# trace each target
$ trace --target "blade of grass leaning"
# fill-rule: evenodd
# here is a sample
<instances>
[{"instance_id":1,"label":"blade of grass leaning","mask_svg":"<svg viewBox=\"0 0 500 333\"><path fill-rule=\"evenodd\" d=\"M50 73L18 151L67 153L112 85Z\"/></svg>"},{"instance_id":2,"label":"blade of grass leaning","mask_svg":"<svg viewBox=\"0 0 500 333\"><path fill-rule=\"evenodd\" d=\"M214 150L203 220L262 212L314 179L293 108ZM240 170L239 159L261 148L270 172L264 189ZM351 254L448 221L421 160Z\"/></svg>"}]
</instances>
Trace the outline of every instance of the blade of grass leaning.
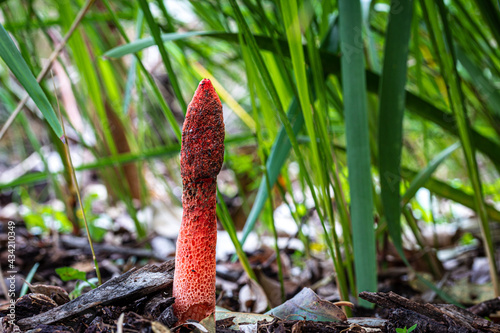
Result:
<instances>
[{"instance_id":1,"label":"blade of grass leaning","mask_svg":"<svg viewBox=\"0 0 500 333\"><path fill-rule=\"evenodd\" d=\"M492 1L475 0L476 6L478 6L473 8L479 8L480 11L490 29L491 32L496 41L496 45L500 44L500 19L499 8L496 8ZM498 6L500 6L497 1Z\"/></svg>"},{"instance_id":2,"label":"blade of grass leaning","mask_svg":"<svg viewBox=\"0 0 500 333\"><path fill-rule=\"evenodd\" d=\"M339 242L335 227L335 221L332 202L333 200L330 189L333 188L333 194L339 214L339 219L342 229L344 256L343 264L346 270L352 293L356 298L358 294L356 287L353 268L351 226L350 218L343 189L338 175L335 151L332 146L334 139L333 135L329 134L330 123L328 113L328 104L324 76L320 56L320 49L331 43L326 40L319 49L315 42L314 29L310 26L306 33L307 47L311 73L314 88L313 93L317 94L317 102L312 104L314 110L314 122L318 129L318 133L320 153L321 158L325 166L322 170L326 181L324 182L322 191L328 217L332 226L333 237L337 252L340 252L339 246Z\"/></svg>"},{"instance_id":3,"label":"blade of grass leaning","mask_svg":"<svg viewBox=\"0 0 500 333\"><path fill-rule=\"evenodd\" d=\"M267 182L273 187L290 152L291 144L283 127L282 127L271 148L271 150L266 162L266 167L267 171L263 176L254 203L245 223L241 239L243 245L248 236L253 229L258 218L263 208L268 197ZM288 120L292 126L292 130L296 136L302 127L304 120L300 112L298 103L295 97L291 103L287 111ZM247 64L246 66L249 83L258 80L256 71L247 51L248 46L243 46L243 57ZM253 97L253 91L250 87L250 93ZM254 98L251 99L253 104ZM265 179L269 176L269 180Z\"/></svg>"},{"instance_id":4,"label":"blade of grass leaning","mask_svg":"<svg viewBox=\"0 0 500 333\"><path fill-rule=\"evenodd\" d=\"M285 121L281 110L279 115L283 125L272 147L267 163L266 167L268 171L269 182L273 187L281 170L285 162L292 147L299 158L299 164L301 164L301 168L305 170L296 138L304 123L304 119L303 115L300 111L297 99L294 97L287 111ZM253 230L255 223L263 208L268 196L266 184L267 180L263 179L260 184L255 202L245 224L241 241L243 245L251 230ZM313 187L310 188L315 202L317 201ZM278 97L275 95L273 99L276 105L282 105L277 101ZM269 78L266 82L266 86L272 85ZM306 174L306 179L311 186L310 180ZM254 45L250 50L259 48ZM319 215L322 212L318 211ZM263 72L266 73L265 69Z\"/></svg>"},{"instance_id":5,"label":"blade of grass leaning","mask_svg":"<svg viewBox=\"0 0 500 333\"><path fill-rule=\"evenodd\" d=\"M268 196L268 215L269 223L271 227L274 239L275 253L278 266L278 275L280 283L281 298L282 302L286 302L286 296L283 277L283 271L278 241L278 235L276 229L274 217L274 212L272 192L271 186L269 180L268 171L266 168L267 159L261 124L259 120L259 113L256 104L254 87L257 84L256 79L258 77L257 72L252 62L246 45L241 42L242 54L244 58L251 102L253 119L256 125L255 133L257 138L259 158L262 164L261 167L263 170L263 176L266 181L266 185Z\"/></svg>"},{"instance_id":6,"label":"blade of grass leaning","mask_svg":"<svg viewBox=\"0 0 500 333\"><path fill-rule=\"evenodd\" d=\"M311 102L309 92L308 81L306 75L306 69L304 65L305 61L299 16L296 0L281 0L281 6L282 14L284 21L287 38L293 67L293 71L297 87L299 102L305 123L307 132L310 138L310 146L312 153L312 165L316 167L314 178L319 178L322 187L325 183L323 170L320 170L323 163L320 163L319 155L316 137L316 130L314 125Z\"/></svg>"},{"instance_id":7,"label":"blade of grass leaning","mask_svg":"<svg viewBox=\"0 0 500 333\"><path fill-rule=\"evenodd\" d=\"M136 52L134 55L141 70L143 74L146 78L151 88L156 99L160 106L163 113L171 126L173 131L175 134L178 141L181 142L181 131L180 127L175 118L170 108L163 97L151 74L148 72L138 54ZM115 12L111 7L108 0L103 0L102 2L106 7L112 18L114 23L120 34L124 39L127 43L127 45L135 43L141 40L130 43L128 37Z\"/></svg>"},{"instance_id":8,"label":"blade of grass leaning","mask_svg":"<svg viewBox=\"0 0 500 333\"><path fill-rule=\"evenodd\" d=\"M101 53L102 43L85 43L88 39L98 41L100 36L93 26L86 26L85 29L78 30L68 42L77 66L84 79L82 81L89 94L91 102L91 108L85 107L81 111L89 111L88 117L93 120L91 124L103 134L96 136L100 152L110 153L113 157L117 155L121 140L115 142L115 138L123 133L121 129L122 123L115 116L112 103L108 103L114 94L114 101L120 101L116 80L109 62L104 62L100 59L96 62L93 55ZM106 178L112 188L116 189L115 194L124 202L128 212L133 220L139 237L145 237L145 232L137 218L137 213L132 203L130 192L129 182L119 181L126 178L125 170L117 168L117 176L109 170L103 171L109 174ZM62 26L68 29L73 27L71 19L74 15L70 1L62 0L57 3L60 14ZM116 102L116 109L120 108L120 102Z\"/></svg>"},{"instance_id":9,"label":"blade of grass leaning","mask_svg":"<svg viewBox=\"0 0 500 333\"><path fill-rule=\"evenodd\" d=\"M136 79L137 69L137 58L133 57L131 61L127 76L126 86L125 87L123 107L123 114L127 114L130 104L132 96L132 90ZM139 10L137 15L136 22L136 28L135 33L138 39L140 37L142 29L144 16L142 11Z\"/></svg>"},{"instance_id":10,"label":"blade of grass leaning","mask_svg":"<svg viewBox=\"0 0 500 333\"><path fill-rule=\"evenodd\" d=\"M402 197L402 206L404 206L414 197L416 193L420 188L424 186L434 172L445 159L449 157L451 153L455 151L460 145L459 141L456 143L451 145L445 149L437 155L429 162L427 166L420 171L412 180L408 188Z\"/></svg>"},{"instance_id":11,"label":"blade of grass leaning","mask_svg":"<svg viewBox=\"0 0 500 333\"><path fill-rule=\"evenodd\" d=\"M308 78L306 74L304 50L302 43L302 37L297 4L296 0L287 1L281 0L281 7L292 63L301 109L309 138L309 142L312 153L312 161L311 166L313 175L312 179L317 179L316 183L319 183L319 199L324 210L323 216L328 217L333 235L329 235L325 230L325 237L332 237L334 241L335 251L336 258L331 258L335 261L337 261L335 269L342 282L344 280L343 273L339 272L342 268L340 264L341 260L341 253L336 233L334 216L331 208L330 187L329 179L319 154L318 141L316 137L317 128L314 125L314 117L319 118L319 116L313 114L314 111L309 94ZM319 131L321 145L328 145L330 139L324 131ZM317 75L321 75L320 80L323 80L323 74L313 71L309 71L309 76ZM269 179L265 178L266 182L269 183ZM356 289L353 284L352 288Z\"/></svg>"},{"instance_id":12,"label":"blade of grass leaning","mask_svg":"<svg viewBox=\"0 0 500 333\"><path fill-rule=\"evenodd\" d=\"M145 49L146 48L156 45L155 41L153 37L148 37L133 41L123 45L118 46L108 51L103 54L104 57L113 58L119 58L124 56L130 54L136 53ZM221 34L216 32L210 31L189 31L191 32L175 33L167 33L161 34L161 39L163 42L172 41L183 39L196 36L210 35L214 35Z\"/></svg>"},{"instance_id":13,"label":"blade of grass leaning","mask_svg":"<svg viewBox=\"0 0 500 333\"><path fill-rule=\"evenodd\" d=\"M439 15L434 1L430 0L424 0L424 10L430 35L434 49L434 53L438 60L441 72L447 84L446 86L451 107L456 119L459 134L470 180L474 191L475 207L477 213L479 217L479 222L484 245L488 260L491 280L492 280L494 292L497 297L500 296L500 289L497 266L495 258L495 254L488 217L484 200L482 187L474 147L471 142L470 123L468 117L460 80L457 69L457 62L452 38L452 34L448 24L446 8L442 1L438 0ZM444 30L444 36L439 25L439 16Z\"/></svg>"},{"instance_id":14,"label":"blade of grass leaning","mask_svg":"<svg viewBox=\"0 0 500 333\"><path fill-rule=\"evenodd\" d=\"M299 147L296 136L288 119L287 115L284 110L268 70L263 60L260 49L244 18L242 13L235 0L229 0L240 30L248 46L251 56L256 63L256 67L271 97L278 112L278 115L296 155L301 170L307 170L305 166L303 155ZM318 209L317 211L324 233L327 246L337 273L336 277L338 281L338 286L342 299L348 299L347 285L345 282L344 270L340 269L339 264L341 259L340 254L336 254L334 250L334 244L328 234L322 209ZM316 192L315 187L312 182L309 172L303 172L303 176L307 184L316 207L321 207Z\"/></svg>"},{"instance_id":15,"label":"blade of grass leaning","mask_svg":"<svg viewBox=\"0 0 500 333\"><path fill-rule=\"evenodd\" d=\"M235 14L239 27L242 31L245 40L248 44L248 48L253 59L256 63L256 66L267 89L272 98L275 107L277 108L279 116L292 147L297 156L300 167L304 170L306 170L300 149L299 148L295 132L287 115L284 111L269 73L260 53L260 49L244 18L242 13L235 0L230 0L231 6ZM312 195L316 204L318 201L311 179L308 173L304 174ZM281 168L277 168L276 172L279 174ZM317 214L321 214L320 210ZM242 244L245 242L242 239ZM261 203L264 204L265 200ZM271 172L272 170L267 169Z\"/></svg>"},{"instance_id":16,"label":"blade of grass leaning","mask_svg":"<svg viewBox=\"0 0 500 333\"><path fill-rule=\"evenodd\" d=\"M403 119L405 107L405 89L407 77L407 64L414 2L410 0L392 0L388 26L385 38L384 57L379 96L378 156L380 178L381 196L385 216L388 226L389 233L396 248L400 251L400 255L403 255L402 247L401 232L400 169L401 162L403 131ZM402 9L396 11L395 6Z\"/></svg>"},{"instance_id":17,"label":"blade of grass leaning","mask_svg":"<svg viewBox=\"0 0 500 333\"><path fill-rule=\"evenodd\" d=\"M67 161L67 165L71 168L70 173L72 177L76 192L78 201L81 211L82 216L86 230L89 246L91 251L97 278L98 278L98 284L101 285L102 284L102 280L98 262L94 250L92 237L90 233L89 226L86 215L81 194L76 176L75 168L74 168L70 152L69 145L69 140L66 134L64 123L60 109L58 109L59 113L59 119L62 125L62 129L63 135L62 140L64 145L65 155Z\"/></svg>"},{"instance_id":18,"label":"blade of grass leaning","mask_svg":"<svg viewBox=\"0 0 500 333\"><path fill-rule=\"evenodd\" d=\"M42 89L22 56L2 24L0 22L0 56L4 61L32 99L58 137L62 137L63 134L62 129L55 112L47 97Z\"/></svg>"},{"instance_id":19,"label":"blade of grass leaning","mask_svg":"<svg viewBox=\"0 0 500 333\"><path fill-rule=\"evenodd\" d=\"M139 3L144 15L146 21L149 27L154 40L156 45L157 45L164 65L167 70L169 79L177 99L179 103L182 110L187 110L187 106L182 95L178 81L173 69L170 59L163 42L161 36L160 30L156 22L153 17L149 7L147 0L139 0Z\"/></svg>"},{"instance_id":20,"label":"blade of grass leaning","mask_svg":"<svg viewBox=\"0 0 500 333\"><path fill-rule=\"evenodd\" d=\"M478 88L479 92L483 95L485 100L490 106L490 110L498 117L500 117L500 93L497 87L485 77L481 70L467 55L464 51L457 47L456 50L457 54L457 58L463 66L468 73L471 78L472 83Z\"/></svg>"},{"instance_id":21,"label":"blade of grass leaning","mask_svg":"<svg viewBox=\"0 0 500 333\"><path fill-rule=\"evenodd\" d=\"M194 62L190 64L196 72L199 73L202 78L209 78L214 86L220 97L242 121L251 131L255 131L256 124L254 120L240 105L222 85L218 81L209 71L198 62Z\"/></svg>"},{"instance_id":22,"label":"blade of grass leaning","mask_svg":"<svg viewBox=\"0 0 500 333\"><path fill-rule=\"evenodd\" d=\"M358 290L375 292L377 288L377 274L375 240L373 209L372 186L368 130L367 97L366 90L365 65L363 49L363 44L359 42L360 37L357 31L362 27L361 16L361 6L359 0L338 0L342 58L341 64L342 72L342 83L344 98L347 153L348 176L350 188L351 206L351 214L355 273ZM374 307L369 302L360 300L360 305L366 307Z\"/></svg>"},{"instance_id":23,"label":"blade of grass leaning","mask_svg":"<svg viewBox=\"0 0 500 333\"><path fill-rule=\"evenodd\" d=\"M465 191L457 188L437 179L430 177L423 186L424 187L434 194L442 198L448 199L469 208L474 209L474 197ZM409 168L403 166L401 169L401 176L406 180L410 182L417 176L418 172ZM486 208L489 218L498 222L500 222L500 212L493 205L486 204ZM335 144L336 151L345 155L346 148Z\"/></svg>"},{"instance_id":24,"label":"blade of grass leaning","mask_svg":"<svg viewBox=\"0 0 500 333\"><path fill-rule=\"evenodd\" d=\"M420 117L432 122L454 136L459 136L454 116L444 111L425 99L407 90L406 93L406 104L407 110ZM477 149L489 157L499 171L500 169L500 145L494 141L475 130L471 129L471 135L472 141ZM326 75L330 74L340 76L340 58L335 54L321 49L320 54L323 69ZM234 33L202 32L191 32L183 34L165 34L168 38L186 38L192 36L204 35L210 37L224 40L235 43L238 43L238 34ZM145 44L146 39L142 39L132 43L112 49L105 53L108 57L111 54L116 57L120 57L130 53L129 48L136 52L155 44L152 40ZM380 83L380 76L369 70L365 70L368 91L374 93L379 93ZM261 36L253 36L255 41L260 48L273 52L275 48L272 38ZM279 41L278 43L284 56L290 56L287 43L283 41ZM120 52L115 52L120 49Z\"/></svg>"},{"instance_id":25,"label":"blade of grass leaning","mask_svg":"<svg viewBox=\"0 0 500 333\"><path fill-rule=\"evenodd\" d=\"M47 74L53 63L57 58L66 45L68 41L92 5L96 0L87 0L83 7L81 9L71 25L70 29L68 30L63 39L54 50L49 57L49 59L45 65L42 70L38 75L36 81L39 83ZM0 131L0 141L3 136L18 114L22 109L28 100L28 96L24 97L14 111L9 117L5 123ZM55 133L60 137L56 131Z\"/></svg>"},{"instance_id":26,"label":"blade of grass leaning","mask_svg":"<svg viewBox=\"0 0 500 333\"><path fill-rule=\"evenodd\" d=\"M31 283L32 280L40 264L39 262L38 262L33 265L33 266L26 277L25 282ZM27 292L29 287L27 283L23 283L19 296L19 298L20 298L25 295L26 295Z\"/></svg>"},{"instance_id":27,"label":"blade of grass leaning","mask_svg":"<svg viewBox=\"0 0 500 333\"><path fill-rule=\"evenodd\" d=\"M286 1L282 0L281 5L282 15L284 22L292 63L298 94L300 104L307 132L310 139L309 143L312 154L312 161L311 165L313 177L319 185L319 193L318 197L324 210L325 219L328 217L333 235L329 235L325 230L325 236L328 240L332 237L335 253L332 249L332 258L336 265L335 269L340 283L343 284L345 280L343 271L340 247L335 229L335 222L331 205L330 188L329 178L321 160L316 135L317 129L314 125L314 117L319 118L321 116L314 114L314 110L309 93L308 78L306 74L304 50L302 43L302 37L297 4L296 0ZM328 144L330 140L326 133L320 130L319 133L320 142L323 146ZM319 75L322 77L313 80L323 80L323 74L313 71L309 71L309 76ZM347 296L346 285L344 286L339 286L344 298ZM352 288L356 291L356 286L353 284ZM314 43L308 47L315 47ZM322 147L324 151L329 148ZM268 177L265 181L269 183ZM312 39L308 40L313 43Z\"/></svg>"},{"instance_id":28,"label":"blade of grass leaning","mask_svg":"<svg viewBox=\"0 0 500 333\"><path fill-rule=\"evenodd\" d=\"M469 194L446 183L431 177L423 186L424 187L434 194L442 198L445 198L460 204L471 209L475 209L475 203L473 195ZM492 205L486 204L486 208L489 218L495 221L500 222L500 212L494 207ZM418 172L416 171L405 168L402 168L401 172L404 179L411 181L417 176Z\"/></svg>"},{"instance_id":29,"label":"blade of grass leaning","mask_svg":"<svg viewBox=\"0 0 500 333\"><path fill-rule=\"evenodd\" d=\"M248 276L258 284L258 281L254 272L250 264L247 256L243 249L242 245L237 236L236 230L232 221L226 205L222 196L218 190L217 195L218 199L216 211L220 221L223 227L226 231L230 237L232 242L235 247L238 258Z\"/></svg>"}]
</instances>

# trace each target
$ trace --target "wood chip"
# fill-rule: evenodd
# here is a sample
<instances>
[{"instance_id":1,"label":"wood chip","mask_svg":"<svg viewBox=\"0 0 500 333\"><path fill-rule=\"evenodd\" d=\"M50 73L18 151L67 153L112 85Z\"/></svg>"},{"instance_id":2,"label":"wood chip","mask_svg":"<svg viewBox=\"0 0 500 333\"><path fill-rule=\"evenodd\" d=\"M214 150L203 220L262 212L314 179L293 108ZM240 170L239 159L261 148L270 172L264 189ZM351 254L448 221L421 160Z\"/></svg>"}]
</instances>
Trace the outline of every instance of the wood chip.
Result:
<instances>
[{"instance_id":1,"label":"wood chip","mask_svg":"<svg viewBox=\"0 0 500 333\"><path fill-rule=\"evenodd\" d=\"M20 320L16 323L23 329L29 329L41 324L51 324L82 313L98 305L107 305L124 301L131 302L139 298L165 288L171 285L173 281L174 261L173 260L157 265L153 264L147 265L139 269L133 269L119 276L108 281L102 285L65 304L38 315Z\"/></svg>"}]
</instances>

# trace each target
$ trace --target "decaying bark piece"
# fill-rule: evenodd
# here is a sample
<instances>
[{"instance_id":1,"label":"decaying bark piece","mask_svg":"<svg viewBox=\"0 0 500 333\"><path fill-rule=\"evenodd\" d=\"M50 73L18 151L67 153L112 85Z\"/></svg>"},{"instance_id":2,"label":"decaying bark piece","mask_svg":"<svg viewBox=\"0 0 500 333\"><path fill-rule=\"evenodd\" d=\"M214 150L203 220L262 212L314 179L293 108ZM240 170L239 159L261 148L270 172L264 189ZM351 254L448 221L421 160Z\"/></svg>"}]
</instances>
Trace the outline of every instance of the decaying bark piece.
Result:
<instances>
[{"instance_id":1,"label":"decaying bark piece","mask_svg":"<svg viewBox=\"0 0 500 333\"><path fill-rule=\"evenodd\" d=\"M69 296L66 290L62 288L57 286L45 285L31 285L28 281L24 281L28 286L31 293L35 293L42 294L49 297L58 305L62 305L69 302L70 300Z\"/></svg>"},{"instance_id":2,"label":"decaying bark piece","mask_svg":"<svg viewBox=\"0 0 500 333\"><path fill-rule=\"evenodd\" d=\"M262 321L258 322L257 333L281 332L304 333L308 332L327 333L386 333L385 324L385 320L372 318L368 320L362 319L358 320L356 319L352 321L350 320L342 322L311 321L301 320L282 320L276 317L272 322ZM217 332L229 332L231 331L221 329L219 325L219 321L217 321Z\"/></svg>"},{"instance_id":3,"label":"decaying bark piece","mask_svg":"<svg viewBox=\"0 0 500 333\"><path fill-rule=\"evenodd\" d=\"M170 260L159 265L153 264L147 265L139 269L133 269L119 276L108 281L102 285L67 303L35 316L19 320L16 324L23 329L29 329L41 324L49 324L57 322L82 313L98 305L107 305L124 301L131 302L137 299L155 292L166 288L171 285L173 281L174 261Z\"/></svg>"},{"instance_id":4,"label":"decaying bark piece","mask_svg":"<svg viewBox=\"0 0 500 333\"><path fill-rule=\"evenodd\" d=\"M57 307L59 305L51 297L40 293L31 293L21 297L16 301L15 306L15 314L17 319L27 318L33 316L33 314L37 314L45 312Z\"/></svg>"},{"instance_id":5,"label":"decaying bark piece","mask_svg":"<svg viewBox=\"0 0 500 333\"><path fill-rule=\"evenodd\" d=\"M500 310L500 297L499 297L479 303L467 309L469 311L479 316L488 316L493 313L495 313Z\"/></svg>"},{"instance_id":6,"label":"decaying bark piece","mask_svg":"<svg viewBox=\"0 0 500 333\"><path fill-rule=\"evenodd\" d=\"M366 300L388 309L394 309L389 317L389 321L397 327L410 327L415 324L418 324L418 332L448 333L451 332L463 333L474 332L491 332L500 333L500 325L495 324L467 310L459 308L457 306L445 304L440 305L428 304L421 304L398 295L392 292L386 293L361 292L359 296Z\"/></svg>"}]
</instances>

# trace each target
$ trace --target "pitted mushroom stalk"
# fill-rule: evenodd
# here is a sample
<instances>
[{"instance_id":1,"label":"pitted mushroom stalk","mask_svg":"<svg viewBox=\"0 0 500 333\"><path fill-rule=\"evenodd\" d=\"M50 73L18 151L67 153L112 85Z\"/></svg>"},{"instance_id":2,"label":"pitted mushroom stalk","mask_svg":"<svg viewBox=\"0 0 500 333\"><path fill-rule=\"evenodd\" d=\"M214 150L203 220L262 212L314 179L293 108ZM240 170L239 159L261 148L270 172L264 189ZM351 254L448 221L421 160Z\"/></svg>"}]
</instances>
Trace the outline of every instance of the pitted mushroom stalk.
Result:
<instances>
[{"instance_id":1,"label":"pitted mushroom stalk","mask_svg":"<svg viewBox=\"0 0 500 333\"><path fill-rule=\"evenodd\" d=\"M182 223L177 243L173 289L173 296L175 297L174 312L178 319L179 324L184 323L188 318L199 321L215 312L215 280L216 260L215 256L217 231L216 220L216 178L222 166L224 154L224 138L225 134L221 102L209 79L203 79L200 83L188 108L182 131L181 162L181 174L183 182L183 193L182 197L183 211Z\"/></svg>"}]
</instances>

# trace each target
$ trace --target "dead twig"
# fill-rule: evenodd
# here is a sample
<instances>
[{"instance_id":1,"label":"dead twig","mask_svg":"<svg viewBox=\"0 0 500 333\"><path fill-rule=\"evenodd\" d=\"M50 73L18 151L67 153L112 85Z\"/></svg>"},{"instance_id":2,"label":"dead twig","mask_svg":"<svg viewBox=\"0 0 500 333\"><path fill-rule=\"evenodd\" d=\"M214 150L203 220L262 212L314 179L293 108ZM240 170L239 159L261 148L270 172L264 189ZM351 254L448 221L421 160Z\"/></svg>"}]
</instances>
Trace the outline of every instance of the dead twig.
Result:
<instances>
[{"instance_id":1,"label":"dead twig","mask_svg":"<svg viewBox=\"0 0 500 333\"><path fill-rule=\"evenodd\" d=\"M460 308L454 305L444 304L431 304L427 303L421 304L396 294L392 292L386 293L379 292L375 293L369 292L362 292L359 296L364 299L385 308L393 310L389 318L391 323L397 327L410 326L414 324L418 324L419 332L434 332L432 333L447 332L493 332L500 333L500 326L481 317L465 309Z\"/></svg>"}]
</instances>

